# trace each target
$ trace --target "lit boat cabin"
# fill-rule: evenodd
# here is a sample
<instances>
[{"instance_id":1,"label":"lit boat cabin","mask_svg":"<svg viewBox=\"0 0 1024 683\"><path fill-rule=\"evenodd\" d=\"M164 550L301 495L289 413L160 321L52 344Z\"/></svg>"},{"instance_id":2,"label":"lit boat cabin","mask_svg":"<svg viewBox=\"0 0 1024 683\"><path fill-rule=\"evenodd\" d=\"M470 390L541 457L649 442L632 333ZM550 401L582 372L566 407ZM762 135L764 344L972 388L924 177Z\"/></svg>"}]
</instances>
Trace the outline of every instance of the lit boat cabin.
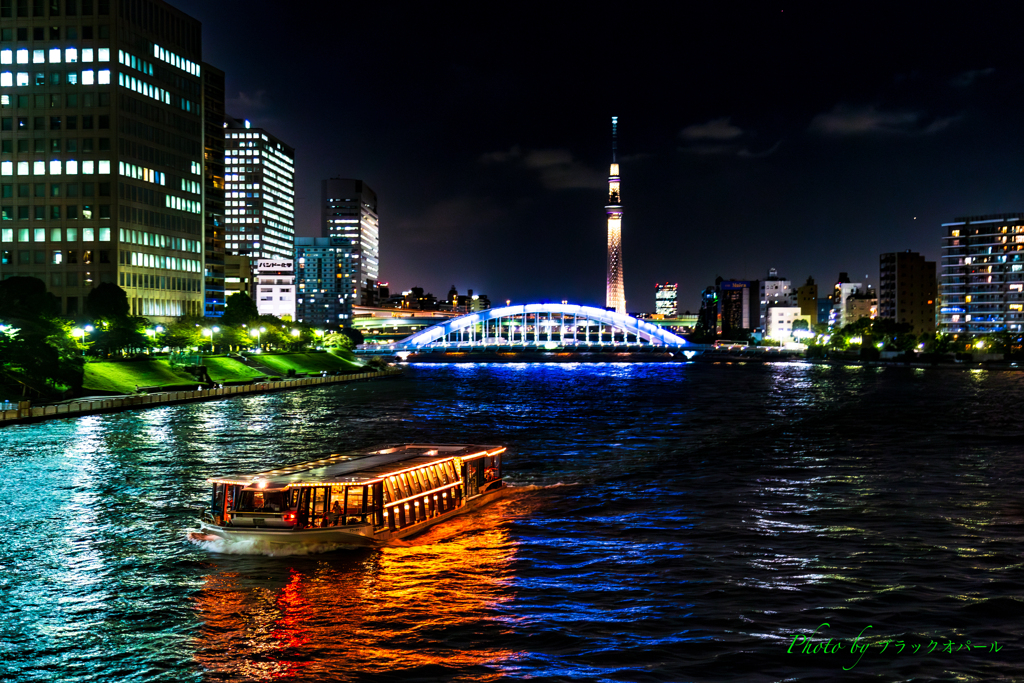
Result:
<instances>
[{"instance_id":1,"label":"lit boat cabin","mask_svg":"<svg viewBox=\"0 0 1024 683\"><path fill-rule=\"evenodd\" d=\"M293 530L311 530L372 524L374 533L400 530L462 507L479 495L502 486L501 446L435 445L378 446L368 450L335 454L320 459L255 474L208 479L213 486L211 507L208 521L217 526Z\"/></svg>"}]
</instances>

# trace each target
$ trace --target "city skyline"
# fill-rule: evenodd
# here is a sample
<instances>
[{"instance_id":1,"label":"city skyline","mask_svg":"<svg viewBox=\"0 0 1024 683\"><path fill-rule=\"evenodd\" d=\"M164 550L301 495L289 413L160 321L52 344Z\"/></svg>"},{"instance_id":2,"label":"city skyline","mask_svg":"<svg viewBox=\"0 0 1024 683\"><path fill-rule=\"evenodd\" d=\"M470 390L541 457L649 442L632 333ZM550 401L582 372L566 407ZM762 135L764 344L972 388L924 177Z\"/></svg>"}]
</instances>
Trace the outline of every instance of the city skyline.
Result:
<instances>
[{"instance_id":1,"label":"city skyline","mask_svg":"<svg viewBox=\"0 0 1024 683\"><path fill-rule=\"evenodd\" d=\"M386 31L389 48L371 50L370 35L335 44L326 38L341 10L315 5L316 23L303 14L274 16L275 36L309 46L309 63L338 64L373 91L373 98L347 99L347 91L322 85L323 74L278 51L242 50L243 37L263 30L272 5L260 3L243 18L226 6L183 0L171 3L204 21L204 59L226 70L228 110L274 129L297 146L297 235L315 235L319 180L337 175L364 178L380 194L382 210L381 276L398 291L417 285L439 294L453 281L512 300L566 300L601 305L606 242L602 211L607 115L622 116L622 172L630 177L626 299L633 310L651 309L650 281L679 281L681 310L696 310L699 291L717 277L755 279L772 266L798 282L810 275L826 284L842 271L876 284L878 254L910 249L938 259L942 224L959 216L1018 211L1024 202L1017 166L1024 141L1012 115L1022 95L1011 49L986 35L1005 18L990 8L964 17L951 13L849 9L839 25L832 10L746 9L734 16L714 10L676 10L653 17L635 10L616 18L614 60L604 40L609 18L573 16L573 31L561 33L568 10L555 10L547 23L511 10L491 16L471 11L454 17L417 8L346 8L345 17ZM571 266L524 276L522 267L495 268L509 258L532 266L537 252L573 256ZM676 33L694 25L702 28L680 41Z\"/></svg>"}]
</instances>

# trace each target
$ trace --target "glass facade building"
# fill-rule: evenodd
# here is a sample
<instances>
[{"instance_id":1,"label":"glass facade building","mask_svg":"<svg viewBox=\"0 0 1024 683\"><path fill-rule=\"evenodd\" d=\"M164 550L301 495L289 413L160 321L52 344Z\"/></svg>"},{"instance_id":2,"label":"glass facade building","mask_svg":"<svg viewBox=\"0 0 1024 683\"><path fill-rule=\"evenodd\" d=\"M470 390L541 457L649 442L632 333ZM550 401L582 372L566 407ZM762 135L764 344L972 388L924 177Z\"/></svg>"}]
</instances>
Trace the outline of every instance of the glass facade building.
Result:
<instances>
[{"instance_id":1,"label":"glass facade building","mask_svg":"<svg viewBox=\"0 0 1024 683\"><path fill-rule=\"evenodd\" d=\"M341 236L314 238L298 237L295 242L295 277L296 293L295 306L296 320L331 331L336 331L351 325L353 300L351 284L359 272L359 260L354 257L352 238Z\"/></svg>"},{"instance_id":2,"label":"glass facade building","mask_svg":"<svg viewBox=\"0 0 1024 683\"><path fill-rule=\"evenodd\" d=\"M353 275L349 278L344 294L357 305L372 306L378 304L379 258L379 231L376 193L361 180L333 178L322 181L321 206L321 235L326 238L344 237L350 246L349 258L357 266Z\"/></svg>"},{"instance_id":3,"label":"glass facade building","mask_svg":"<svg viewBox=\"0 0 1024 683\"><path fill-rule=\"evenodd\" d=\"M944 230L940 285L941 305L939 313L939 332L948 333L985 334L996 332L1022 332L1024 323L1024 213L1008 213L959 218L942 226Z\"/></svg>"},{"instance_id":4,"label":"glass facade building","mask_svg":"<svg viewBox=\"0 0 1024 683\"><path fill-rule=\"evenodd\" d=\"M0 277L29 276L40 278L61 302L62 312L73 317L83 312L85 296L102 282L117 283L127 292L131 313L159 320L203 313L203 163L201 63L201 28L199 22L159 0L10 0L0 4Z\"/></svg>"},{"instance_id":5,"label":"glass facade building","mask_svg":"<svg viewBox=\"0 0 1024 683\"><path fill-rule=\"evenodd\" d=\"M270 259L292 259L294 252L295 227L294 210L294 149L263 129L251 127L249 121L226 116L224 129L225 181L225 232L226 250L228 254Z\"/></svg>"}]
</instances>

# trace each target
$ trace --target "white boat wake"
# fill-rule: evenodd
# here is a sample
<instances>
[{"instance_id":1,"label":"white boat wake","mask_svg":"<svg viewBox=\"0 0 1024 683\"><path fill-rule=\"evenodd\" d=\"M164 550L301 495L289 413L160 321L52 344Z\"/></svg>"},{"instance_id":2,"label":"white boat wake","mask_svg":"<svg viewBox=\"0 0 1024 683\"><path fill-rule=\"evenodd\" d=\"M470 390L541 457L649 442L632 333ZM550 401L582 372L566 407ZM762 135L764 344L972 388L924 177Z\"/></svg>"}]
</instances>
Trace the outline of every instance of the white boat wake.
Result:
<instances>
[{"instance_id":1,"label":"white boat wake","mask_svg":"<svg viewBox=\"0 0 1024 683\"><path fill-rule=\"evenodd\" d=\"M336 543L310 544L297 543L293 544L270 543L259 539L250 539L230 540L197 531L189 531L186 536L188 542L211 553L240 555L262 555L272 557L318 554L345 549L355 549L363 546Z\"/></svg>"}]
</instances>

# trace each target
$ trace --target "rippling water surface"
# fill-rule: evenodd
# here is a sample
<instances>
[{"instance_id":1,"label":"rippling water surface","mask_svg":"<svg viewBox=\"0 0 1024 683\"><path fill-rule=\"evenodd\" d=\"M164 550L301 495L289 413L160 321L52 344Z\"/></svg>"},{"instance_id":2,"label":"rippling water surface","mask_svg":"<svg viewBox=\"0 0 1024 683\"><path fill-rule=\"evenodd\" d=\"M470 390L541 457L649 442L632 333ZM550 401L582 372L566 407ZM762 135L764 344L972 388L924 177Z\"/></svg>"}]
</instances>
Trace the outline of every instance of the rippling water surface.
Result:
<instances>
[{"instance_id":1,"label":"rippling water surface","mask_svg":"<svg viewBox=\"0 0 1024 683\"><path fill-rule=\"evenodd\" d=\"M481 365L416 365L401 379L51 422L0 429L0 526L0 675L11 681L225 681L438 680L633 681L1020 680L1024 674L1024 485L1024 447L1020 422L1024 374L938 369L722 364ZM508 444L507 473L517 490L506 499L401 545L315 554L229 554L185 540L208 496L206 476L261 469L341 449L403 440ZM802 654L800 636L816 629L841 650ZM868 625L862 658L849 651L849 641Z\"/></svg>"}]
</instances>

